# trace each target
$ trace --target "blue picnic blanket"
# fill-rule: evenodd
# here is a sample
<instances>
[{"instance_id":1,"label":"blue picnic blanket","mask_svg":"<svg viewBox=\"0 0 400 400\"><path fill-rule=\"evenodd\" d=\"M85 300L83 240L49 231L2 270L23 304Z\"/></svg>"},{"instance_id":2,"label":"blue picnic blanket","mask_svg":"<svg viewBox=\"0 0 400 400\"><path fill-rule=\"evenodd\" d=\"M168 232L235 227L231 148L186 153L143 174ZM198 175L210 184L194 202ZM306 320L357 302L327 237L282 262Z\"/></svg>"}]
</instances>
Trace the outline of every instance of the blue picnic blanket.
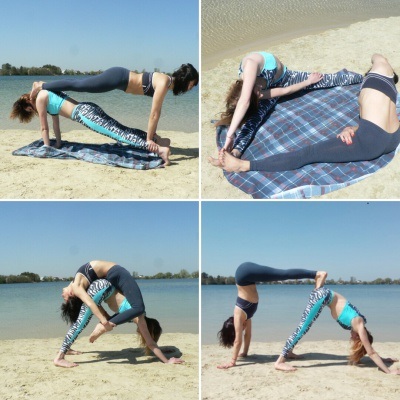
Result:
<instances>
[{"instance_id":1,"label":"blue picnic blanket","mask_svg":"<svg viewBox=\"0 0 400 400\"><path fill-rule=\"evenodd\" d=\"M252 143L244 153L241 159L252 160L261 159L274 154L292 151L311 145L325 139L335 137L344 127L358 125L358 96L361 84L298 93L290 97L281 99L258 130ZM388 164L399 149L372 161L344 163L323 163L308 165L297 170L271 173L267 172L252 171L244 173L228 173L224 170L224 175L230 183L256 199L277 198L285 199L296 198L308 198L325 194L353 184L365 178ZM225 141L227 127L220 125L217 129L217 144L220 149ZM397 106L398 114L400 114L400 98L398 97Z\"/></svg>"},{"instance_id":2,"label":"blue picnic blanket","mask_svg":"<svg viewBox=\"0 0 400 400\"><path fill-rule=\"evenodd\" d=\"M38 140L11 153L15 155L43 158L75 159L103 165L114 166L140 170L145 170L159 167L163 162L161 158L154 154L143 150L137 149L131 146L116 143L98 144L87 144L63 141L60 149L48 146L43 146L43 140Z\"/></svg>"}]
</instances>

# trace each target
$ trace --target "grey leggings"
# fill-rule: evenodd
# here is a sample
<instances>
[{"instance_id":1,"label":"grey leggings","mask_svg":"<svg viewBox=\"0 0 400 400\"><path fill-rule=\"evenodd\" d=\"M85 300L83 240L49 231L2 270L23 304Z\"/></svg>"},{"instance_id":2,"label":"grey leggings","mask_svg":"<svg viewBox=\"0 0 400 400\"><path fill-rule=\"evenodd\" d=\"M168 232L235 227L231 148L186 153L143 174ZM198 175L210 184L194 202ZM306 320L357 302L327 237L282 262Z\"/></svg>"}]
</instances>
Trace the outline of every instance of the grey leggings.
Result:
<instances>
[{"instance_id":1,"label":"grey leggings","mask_svg":"<svg viewBox=\"0 0 400 400\"><path fill-rule=\"evenodd\" d=\"M268 114L274 107L278 101L279 97L269 99L260 101L258 112L250 117L243 126L237 135L234 142L233 148L239 150L242 155L252 141L258 129ZM334 74L324 74L322 80L305 88L309 90L327 88L337 86L343 86L361 83L363 79L362 75L344 69ZM279 87L287 87L296 84L305 80L309 77L310 73L306 72L295 71L287 70L283 78L273 86L270 88Z\"/></svg>"},{"instance_id":2,"label":"grey leggings","mask_svg":"<svg viewBox=\"0 0 400 400\"><path fill-rule=\"evenodd\" d=\"M250 170L257 171L276 172L294 170L313 163L339 163L348 162L367 161L375 159L396 149L400 142L400 128L394 133L390 134L371 122L360 118L359 127L352 139L352 144L348 145L339 138L334 138L320 142L314 145L308 146L296 151L274 155L261 160L250 161Z\"/></svg>"}]
</instances>

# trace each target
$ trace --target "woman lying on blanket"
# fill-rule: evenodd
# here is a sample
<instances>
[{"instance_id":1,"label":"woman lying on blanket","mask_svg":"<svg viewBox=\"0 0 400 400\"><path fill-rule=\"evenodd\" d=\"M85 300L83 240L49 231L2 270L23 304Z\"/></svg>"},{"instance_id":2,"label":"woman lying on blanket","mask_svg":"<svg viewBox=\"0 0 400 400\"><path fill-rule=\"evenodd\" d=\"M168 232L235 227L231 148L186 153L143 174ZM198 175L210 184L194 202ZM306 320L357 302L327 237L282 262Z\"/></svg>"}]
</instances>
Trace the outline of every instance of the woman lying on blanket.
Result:
<instances>
[{"instance_id":1,"label":"woman lying on blanket","mask_svg":"<svg viewBox=\"0 0 400 400\"><path fill-rule=\"evenodd\" d=\"M253 52L243 58L239 67L239 80L230 87L226 102L226 109L217 125L229 125L223 149L229 152L236 157L240 158L253 139L257 130L267 114L275 106L280 96L286 96L304 89L316 89L355 84L362 82L362 75L344 70L331 74L326 74L292 71L286 68L277 57L270 53L264 52ZM241 127L240 133L235 137L235 131ZM260 99L264 101L262 107L258 107ZM214 164L218 161L210 158L210 162Z\"/></svg>"},{"instance_id":2,"label":"woman lying on blanket","mask_svg":"<svg viewBox=\"0 0 400 400\"><path fill-rule=\"evenodd\" d=\"M93 313L87 305L81 303L81 307L71 308L62 307L62 318L71 325L66 335L59 352L54 360L56 366L68 368L79 365L65 359L65 354L82 354L71 349L72 344L89 323L93 315ZM104 279L98 279L89 285L87 292L88 295L98 307L105 318L110 319L110 317L101 305L104 300L111 310L120 314L125 311L131 309L131 306L125 297L112 286L111 283ZM183 363L183 360L174 357L167 359L157 344L162 332L159 322L142 314L131 321L137 324L137 331L141 346L145 348L146 355L149 355L151 350L163 363L174 364Z\"/></svg>"},{"instance_id":3,"label":"woman lying on blanket","mask_svg":"<svg viewBox=\"0 0 400 400\"><path fill-rule=\"evenodd\" d=\"M61 145L61 133L60 128L59 115L78 122L96 132L123 143L131 145L137 148L157 153L163 160L165 166L169 164L169 139L167 144L159 140L159 144L155 145L146 139L146 132L136 129L126 127L106 114L98 105L88 102L79 103L63 93L55 93L45 90L40 91L35 100L30 100L30 94L23 94L13 105L10 118L14 119L18 118L23 123L29 123L35 115L38 115L40 120L42 137L45 145L50 146L49 129L47 114L52 115L53 128L56 139L56 146L58 149Z\"/></svg>"},{"instance_id":4,"label":"woman lying on blanket","mask_svg":"<svg viewBox=\"0 0 400 400\"><path fill-rule=\"evenodd\" d=\"M147 134L146 138L148 150L152 152L157 152L156 142L162 146L170 144L162 144L156 134L157 127L161 113L162 105L168 90L172 90L173 94L177 95L185 93L189 91L198 84L199 78L197 70L190 64L183 64L170 76L160 72L148 73L150 72L137 73L121 67L114 67L109 69L98 75L91 76L84 79L67 79L48 82L34 82L30 96L32 100L36 97L37 93L42 89L55 92L66 91L70 91L94 93L102 93L117 89L122 90L128 94L141 95L152 97L152 105L148 123Z\"/></svg>"},{"instance_id":5,"label":"woman lying on blanket","mask_svg":"<svg viewBox=\"0 0 400 400\"><path fill-rule=\"evenodd\" d=\"M359 95L359 127L347 127L335 138L329 139L296 151L278 154L263 159L251 161L241 160L234 157L223 148L219 154L219 166L229 172L263 171L274 172L294 170L313 163L341 163L373 160L396 149L400 142L400 125L396 110L397 91L395 85L399 79L388 62L382 55L374 54L372 58L372 67L365 77Z\"/></svg>"},{"instance_id":6,"label":"woman lying on blanket","mask_svg":"<svg viewBox=\"0 0 400 400\"><path fill-rule=\"evenodd\" d=\"M233 347L233 355L231 361L225 364L219 365L218 368L225 369L235 366L237 358L247 356L251 339L251 319L257 310L259 297L256 287L256 282L267 282L306 278L311 279L315 279L316 288L323 286L328 273L322 271L316 271L301 269L293 269L285 270L268 267L249 262L240 265L237 269L235 275L235 279L238 291L238 295L234 311L234 315L225 321L222 328L218 333L220 345L228 348ZM244 340L243 352L240 354L243 338ZM289 356L294 357L291 353Z\"/></svg>"},{"instance_id":7,"label":"woman lying on blanket","mask_svg":"<svg viewBox=\"0 0 400 400\"><path fill-rule=\"evenodd\" d=\"M351 353L349 359L351 364L358 364L361 358L367 354L382 371L388 374L400 375L400 369L391 370L386 366L384 362L395 362L399 360L395 359L382 359L372 347L373 338L369 331L365 328L366 319L355 306L350 303L341 295L325 287L321 287L311 292L308 303L304 311L299 325L292 335L288 338L281 354L275 364L275 369L286 371L294 371L297 369L284 363L293 350L294 347L307 332L318 317L325 306L330 308L332 317L337 321L342 328L351 331Z\"/></svg>"}]
</instances>

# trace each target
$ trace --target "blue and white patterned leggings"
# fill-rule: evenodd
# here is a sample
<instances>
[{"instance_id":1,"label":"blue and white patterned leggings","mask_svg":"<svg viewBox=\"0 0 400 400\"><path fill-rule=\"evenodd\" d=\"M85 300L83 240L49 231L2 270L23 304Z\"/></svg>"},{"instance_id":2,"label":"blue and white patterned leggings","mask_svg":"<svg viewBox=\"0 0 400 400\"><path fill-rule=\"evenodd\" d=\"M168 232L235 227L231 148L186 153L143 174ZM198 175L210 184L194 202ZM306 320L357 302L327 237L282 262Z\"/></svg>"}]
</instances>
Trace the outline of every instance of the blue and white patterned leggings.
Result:
<instances>
[{"instance_id":1,"label":"blue and white patterned leggings","mask_svg":"<svg viewBox=\"0 0 400 400\"><path fill-rule=\"evenodd\" d=\"M236 137L234 142L233 149L238 149L242 155L252 141L259 127L260 127L268 113L271 111L278 101L279 97L269 99L260 101L259 107L257 113L250 117L245 123ZM316 83L306 87L306 90L311 90L315 89L328 88L338 86L344 86L361 83L363 79L362 75L357 73L351 72L344 69L334 74L323 74L323 79ZM283 78L275 85L271 86L271 88L282 87L287 87L302 82L308 78L310 74L309 72L304 72L287 70Z\"/></svg>"},{"instance_id":2,"label":"blue and white patterned leggings","mask_svg":"<svg viewBox=\"0 0 400 400\"><path fill-rule=\"evenodd\" d=\"M282 351L282 354L286 359L288 354L308 331L314 322L318 317L325 306L329 305L333 299L333 294L331 290L322 286L321 288L313 290L310 295L308 303L302 315L301 320L299 325L291 336L287 340L285 345Z\"/></svg>"},{"instance_id":3,"label":"blue and white patterned leggings","mask_svg":"<svg viewBox=\"0 0 400 400\"><path fill-rule=\"evenodd\" d=\"M96 132L111 138L117 141L134 146L136 148L147 150L148 148L146 141L147 136L145 132L139 129L126 127L108 115L96 104L89 102L81 102L74 109L71 118L73 120L80 123L90 129Z\"/></svg>"}]
</instances>

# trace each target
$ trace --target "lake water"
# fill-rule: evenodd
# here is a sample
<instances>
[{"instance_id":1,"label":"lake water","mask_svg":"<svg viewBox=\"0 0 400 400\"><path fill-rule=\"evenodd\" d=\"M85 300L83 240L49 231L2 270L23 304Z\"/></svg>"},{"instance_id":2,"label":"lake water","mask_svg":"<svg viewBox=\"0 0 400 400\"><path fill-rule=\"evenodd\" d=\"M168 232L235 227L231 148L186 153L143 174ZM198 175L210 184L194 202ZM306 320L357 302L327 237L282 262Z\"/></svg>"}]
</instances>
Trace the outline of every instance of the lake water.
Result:
<instances>
[{"instance_id":1,"label":"lake water","mask_svg":"<svg viewBox=\"0 0 400 400\"><path fill-rule=\"evenodd\" d=\"M258 309L253 318L252 340L260 342L273 341L279 341L284 342L297 326L313 286L309 285L257 285L260 299ZM341 294L354 304L367 319L367 326L374 336L375 341L400 341L400 285L354 285L350 286L332 285L330 289ZM202 344L218 344L217 333L222 327L222 322L232 315L237 295L236 286L215 285L202 285L202 322L201 326ZM331 317L330 310L325 308L306 336L304 340L345 340L349 339L348 331L343 330Z\"/></svg>"},{"instance_id":2,"label":"lake water","mask_svg":"<svg viewBox=\"0 0 400 400\"><path fill-rule=\"evenodd\" d=\"M66 282L50 282L52 283L10 284L0 284L0 340L26 338L40 338L63 337L69 328L60 318L60 306L62 302L61 293L62 288L66 286ZM198 279L173 279L171 280L139 280L138 283L141 289L146 308L147 316L158 319L165 333L199 333L198 312ZM128 323L119 326L115 333L130 333L135 332L136 326ZM85 330L84 335L90 334L98 320L95 316ZM107 305L103 304L108 311Z\"/></svg>"},{"instance_id":3,"label":"lake water","mask_svg":"<svg viewBox=\"0 0 400 400\"><path fill-rule=\"evenodd\" d=\"M78 101L88 101L96 103L103 108L105 112L126 126L147 130L148 117L150 112L152 101L151 97L129 95L120 90L115 90L110 92L97 94L68 92L71 97ZM181 96L174 96L170 90L165 99L160 120L158 126L158 131L176 131L188 133L194 133L199 132L199 91L198 86ZM9 129L27 129L34 130L39 129L38 117L28 124L21 124L17 121L8 119L12 105L23 93L30 92L33 81L51 81L64 78L59 76L0 76L0 130ZM82 125L65 118L60 118L62 132L85 129ZM70 79L81 79L84 77L66 77Z\"/></svg>"}]
</instances>

